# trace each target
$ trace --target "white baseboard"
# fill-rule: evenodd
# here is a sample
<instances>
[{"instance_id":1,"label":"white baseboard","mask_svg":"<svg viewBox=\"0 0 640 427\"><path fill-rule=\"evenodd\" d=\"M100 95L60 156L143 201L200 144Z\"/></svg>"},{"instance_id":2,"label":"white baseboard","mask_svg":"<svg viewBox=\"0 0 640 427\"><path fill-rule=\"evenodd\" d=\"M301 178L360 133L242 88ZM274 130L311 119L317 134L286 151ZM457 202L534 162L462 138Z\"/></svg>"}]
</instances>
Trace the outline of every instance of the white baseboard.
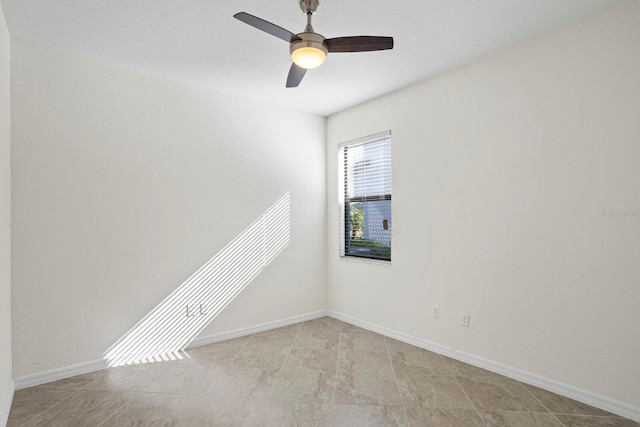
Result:
<instances>
[{"instance_id":1,"label":"white baseboard","mask_svg":"<svg viewBox=\"0 0 640 427\"><path fill-rule=\"evenodd\" d=\"M95 371L105 369L108 367L106 360L101 359L70 366L28 375L17 378L14 381L16 390L43 384L62 379ZM227 332L195 338L186 348L191 348L209 344L281 327L326 316L327 312L325 310L256 325Z\"/></svg>"},{"instance_id":2,"label":"white baseboard","mask_svg":"<svg viewBox=\"0 0 640 427\"><path fill-rule=\"evenodd\" d=\"M506 365L486 359L426 340L416 338L407 334L368 322L360 320L328 309L328 316L345 322L430 351L500 374L505 376L549 391L635 421L640 421L640 407L636 406L553 380Z\"/></svg>"},{"instance_id":3,"label":"white baseboard","mask_svg":"<svg viewBox=\"0 0 640 427\"><path fill-rule=\"evenodd\" d=\"M30 387L47 383L58 380L107 368L107 364L104 359L94 360L95 361L86 362L75 365L64 367L42 372L19 377L14 380L16 390L19 390Z\"/></svg>"},{"instance_id":4,"label":"white baseboard","mask_svg":"<svg viewBox=\"0 0 640 427\"><path fill-rule=\"evenodd\" d=\"M328 312L324 310L319 311L270 322L260 324L234 330L227 332L209 335L195 338L186 348L192 348L219 342L248 335L282 327L306 321L328 316Z\"/></svg>"},{"instance_id":5,"label":"white baseboard","mask_svg":"<svg viewBox=\"0 0 640 427\"><path fill-rule=\"evenodd\" d=\"M6 426L8 421L9 414L11 409L15 388L14 387L14 383L15 382L11 381L8 388L4 405L3 406L2 412L0 412L0 426Z\"/></svg>"},{"instance_id":6,"label":"white baseboard","mask_svg":"<svg viewBox=\"0 0 640 427\"><path fill-rule=\"evenodd\" d=\"M243 328L227 332L199 337L193 340L187 348L192 348L269 330L327 316L340 320L345 322L386 336L499 374L561 395L635 421L640 421L640 407L636 406L553 380L519 369L470 354L433 342L413 337L407 334L365 321L360 320L344 314L329 310L323 310L315 312ZM11 405L14 388L17 390L57 380L98 370L105 369L107 365L105 359L98 360L29 375L15 379L10 388L9 399L2 414L6 422Z\"/></svg>"}]
</instances>

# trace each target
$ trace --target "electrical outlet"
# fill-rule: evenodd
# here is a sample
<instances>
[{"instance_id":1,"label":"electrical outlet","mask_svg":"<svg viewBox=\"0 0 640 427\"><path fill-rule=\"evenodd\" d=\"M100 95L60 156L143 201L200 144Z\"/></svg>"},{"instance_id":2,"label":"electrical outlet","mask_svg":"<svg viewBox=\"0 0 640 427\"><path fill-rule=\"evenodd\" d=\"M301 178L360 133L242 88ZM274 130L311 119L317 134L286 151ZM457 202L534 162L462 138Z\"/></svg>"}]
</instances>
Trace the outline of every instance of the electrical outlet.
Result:
<instances>
[{"instance_id":1,"label":"electrical outlet","mask_svg":"<svg viewBox=\"0 0 640 427\"><path fill-rule=\"evenodd\" d=\"M191 305L187 304L186 307L186 317L193 317L197 315L206 315L207 313L207 305L205 304L199 304L196 306L195 304Z\"/></svg>"},{"instance_id":2,"label":"electrical outlet","mask_svg":"<svg viewBox=\"0 0 640 427\"><path fill-rule=\"evenodd\" d=\"M186 317L192 317L196 316L197 309L187 304L185 308L186 308Z\"/></svg>"},{"instance_id":3,"label":"electrical outlet","mask_svg":"<svg viewBox=\"0 0 640 427\"><path fill-rule=\"evenodd\" d=\"M460 323L462 327L467 327L468 329L470 322L470 317L469 313L462 312L461 315L460 319Z\"/></svg>"},{"instance_id":4,"label":"electrical outlet","mask_svg":"<svg viewBox=\"0 0 640 427\"><path fill-rule=\"evenodd\" d=\"M433 305L432 308L432 318L438 319L439 317L439 306L437 305Z\"/></svg>"}]
</instances>

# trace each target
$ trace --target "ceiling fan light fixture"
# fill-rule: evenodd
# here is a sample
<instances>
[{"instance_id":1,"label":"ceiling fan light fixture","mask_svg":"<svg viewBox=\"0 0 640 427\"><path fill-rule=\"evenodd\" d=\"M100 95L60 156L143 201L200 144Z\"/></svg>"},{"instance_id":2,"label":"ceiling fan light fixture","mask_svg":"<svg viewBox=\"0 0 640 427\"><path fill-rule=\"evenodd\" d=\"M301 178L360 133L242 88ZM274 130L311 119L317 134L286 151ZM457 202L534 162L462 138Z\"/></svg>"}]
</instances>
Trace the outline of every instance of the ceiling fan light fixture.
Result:
<instances>
[{"instance_id":1,"label":"ceiling fan light fixture","mask_svg":"<svg viewBox=\"0 0 640 427\"><path fill-rule=\"evenodd\" d=\"M290 68L286 83L287 88L298 87L307 70L316 68L323 64L328 53L349 52L364 52L393 49L393 37L367 36L358 36L336 37L328 39L314 31L312 24L312 17L319 5L319 0L298 0L301 10L307 15L307 24L303 32L295 34L270 22L244 12L236 13L233 17L257 29L265 32L289 43L290 47L290 53L293 63Z\"/></svg>"},{"instance_id":2,"label":"ceiling fan light fixture","mask_svg":"<svg viewBox=\"0 0 640 427\"><path fill-rule=\"evenodd\" d=\"M321 49L314 47L308 46L306 47L301 47L293 51L291 55L293 62L301 68L310 69L316 68L323 64L326 58L326 53Z\"/></svg>"},{"instance_id":3,"label":"ceiling fan light fixture","mask_svg":"<svg viewBox=\"0 0 640 427\"><path fill-rule=\"evenodd\" d=\"M290 47L290 52L293 62L301 68L310 69L316 68L323 64L327 56L328 50L324 43L324 37L315 33L302 33L297 35L302 38L301 40L293 41Z\"/></svg>"}]
</instances>

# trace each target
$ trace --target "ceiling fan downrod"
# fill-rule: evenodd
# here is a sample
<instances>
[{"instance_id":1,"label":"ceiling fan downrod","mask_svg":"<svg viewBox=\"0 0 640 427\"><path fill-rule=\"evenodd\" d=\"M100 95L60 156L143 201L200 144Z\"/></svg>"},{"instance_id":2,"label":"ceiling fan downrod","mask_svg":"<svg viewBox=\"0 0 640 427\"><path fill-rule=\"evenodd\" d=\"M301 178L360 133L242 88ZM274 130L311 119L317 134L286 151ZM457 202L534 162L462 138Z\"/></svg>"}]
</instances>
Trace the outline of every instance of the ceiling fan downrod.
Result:
<instances>
[{"instance_id":1,"label":"ceiling fan downrod","mask_svg":"<svg viewBox=\"0 0 640 427\"><path fill-rule=\"evenodd\" d=\"M306 33L312 33L314 32L311 21L312 19L312 15L316 12L319 5L319 0L300 0L299 4L302 11L306 14L307 18L307 24L304 31Z\"/></svg>"}]
</instances>

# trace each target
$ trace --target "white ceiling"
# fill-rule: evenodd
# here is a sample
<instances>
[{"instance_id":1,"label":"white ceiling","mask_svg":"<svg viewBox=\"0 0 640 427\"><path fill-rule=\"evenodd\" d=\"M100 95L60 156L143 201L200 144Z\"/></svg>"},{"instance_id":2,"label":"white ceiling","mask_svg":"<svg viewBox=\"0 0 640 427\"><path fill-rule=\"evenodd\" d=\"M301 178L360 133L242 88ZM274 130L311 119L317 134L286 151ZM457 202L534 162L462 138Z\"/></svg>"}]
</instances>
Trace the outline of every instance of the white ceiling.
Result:
<instances>
[{"instance_id":1,"label":"white ceiling","mask_svg":"<svg viewBox=\"0 0 640 427\"><path fill-rule=\"evenodd\" d=\"M395 46L392 51L330 54L323 67L308 71L299 88L285 89L285 81L291 63L287 43L232 18L233 13L242 11L258 16L296 33L304 29L305 17L294 0L1 0L12 37L23 39L194 82L246 97L263 100L303 111L327 115L419 81L617 4L622 0L380 0L355 1L322 0L314 21L314 29L326 37L354 35L394 36Z\"/></svg>"}]
</instances>

